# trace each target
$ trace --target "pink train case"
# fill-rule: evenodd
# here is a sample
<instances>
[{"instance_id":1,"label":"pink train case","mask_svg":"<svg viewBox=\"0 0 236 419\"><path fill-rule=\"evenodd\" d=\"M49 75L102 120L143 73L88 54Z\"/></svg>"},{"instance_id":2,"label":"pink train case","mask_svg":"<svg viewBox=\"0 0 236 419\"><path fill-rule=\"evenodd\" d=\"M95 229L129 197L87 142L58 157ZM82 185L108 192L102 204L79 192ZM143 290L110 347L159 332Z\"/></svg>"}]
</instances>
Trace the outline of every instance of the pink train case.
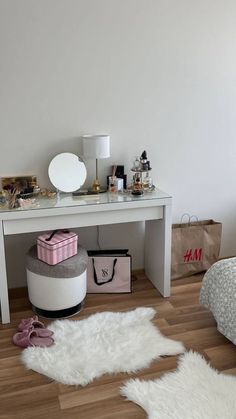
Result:
<instances>
[{"instance_id":1,"label":"pink train case","mask_svg":"<svg viewBox=\"0 0 236 419\"><path fill-rule=\"evenodd\" d=\"M75 233L68 230L57 230L41 235L37 238L37 255L39 259L46 263L50 265L55 265L77 254L78 248L78 235Z\"/></svg>"}]
</instances>

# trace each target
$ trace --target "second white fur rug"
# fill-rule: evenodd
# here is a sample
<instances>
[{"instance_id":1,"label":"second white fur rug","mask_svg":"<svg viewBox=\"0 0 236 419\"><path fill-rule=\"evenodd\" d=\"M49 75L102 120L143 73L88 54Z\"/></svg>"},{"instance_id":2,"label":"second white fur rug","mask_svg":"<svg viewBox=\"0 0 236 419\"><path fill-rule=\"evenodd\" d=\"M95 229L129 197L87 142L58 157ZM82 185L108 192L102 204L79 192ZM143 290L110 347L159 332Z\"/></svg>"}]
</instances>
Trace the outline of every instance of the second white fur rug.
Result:
<instances>
[{"instance_id":1,"label":"second white fur rug","mask_svg":"<svg viewBox=\"0 0 236 419\"><path fill-rule=\"evenodd\" d=\"M101 312L79 321L65 320L58 320L52 323L49 327L54 333L55 344L48 348L30 347L23 351L22 360L26 367L43 374L61 383L72 385L85 385L105 373L134 372L142 368L148 367L152 361L164 355L174 355L184 352L184 347L182 343L164 337L151 321L156 312L151 308L139 308L128 312Z\"/></svg>"},{"instance_id":2,"label":"second white fur rug","mask_svg":"<svg viewBox=\"0 0 236 419\"><path fill-rule=\"evenodd\" d=\"M220 373L212 368L201 355L191 351L180 356L178 371L165 374L162 378L150 381L142 381L137 379L128 381L121 391L127 398L141 406L147 413L149 419L236 419L236 377Z\"/></svg>"}]
</instances>

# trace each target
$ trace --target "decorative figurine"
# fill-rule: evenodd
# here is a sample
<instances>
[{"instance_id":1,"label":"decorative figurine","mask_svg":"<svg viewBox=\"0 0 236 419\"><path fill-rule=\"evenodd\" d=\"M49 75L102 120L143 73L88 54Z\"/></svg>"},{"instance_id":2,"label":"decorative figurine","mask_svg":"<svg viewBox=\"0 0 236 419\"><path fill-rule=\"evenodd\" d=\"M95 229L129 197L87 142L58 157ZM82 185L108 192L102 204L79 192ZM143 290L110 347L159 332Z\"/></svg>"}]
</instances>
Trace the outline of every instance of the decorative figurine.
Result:
<instances>
[{"instance_id":1,"label":"decorative figurine","mask_svg":"<svg viewBox=\"0 0 236 419\"><path fill-rule=\"evenodd\" d=\"M141 169L140 158L138 157L137 156L134 162L133 168L130 170L135 171L139 171Z\"/></svg>"}]
</instances>

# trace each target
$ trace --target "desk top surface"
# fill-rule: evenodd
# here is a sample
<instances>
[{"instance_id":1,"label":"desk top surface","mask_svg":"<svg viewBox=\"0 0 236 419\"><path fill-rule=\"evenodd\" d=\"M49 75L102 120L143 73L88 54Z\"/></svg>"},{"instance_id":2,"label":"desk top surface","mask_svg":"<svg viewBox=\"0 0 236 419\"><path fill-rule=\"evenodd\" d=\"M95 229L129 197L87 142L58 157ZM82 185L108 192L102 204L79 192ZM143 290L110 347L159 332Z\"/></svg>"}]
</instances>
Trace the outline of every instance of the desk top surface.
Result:
<instances>
[{"instance_id":1,"label":"desk top surface","mask_svg":"<svg viewBox=\"0 0 236 419\"><path fill-rule=\"evenodd\" d=\"M0 207L0 213L7 213L19 212L23 212L31 210L38 210L54 208L61 208L83 206L88 206L102 204L116 204L120 203L141 201L152 200L156 200L171 199L170 195L158 189L154 191L150 192L146 192L141 196L136 196L129 193L121 193L115 194L107 193L103 193L92 195L73 196L69 193L60 193L57 197L53 198L49 198L37 197L34 201L29 207L25 208L19 207L20 208L9 209L7 205Z\"/></svg>"}]
</instances>

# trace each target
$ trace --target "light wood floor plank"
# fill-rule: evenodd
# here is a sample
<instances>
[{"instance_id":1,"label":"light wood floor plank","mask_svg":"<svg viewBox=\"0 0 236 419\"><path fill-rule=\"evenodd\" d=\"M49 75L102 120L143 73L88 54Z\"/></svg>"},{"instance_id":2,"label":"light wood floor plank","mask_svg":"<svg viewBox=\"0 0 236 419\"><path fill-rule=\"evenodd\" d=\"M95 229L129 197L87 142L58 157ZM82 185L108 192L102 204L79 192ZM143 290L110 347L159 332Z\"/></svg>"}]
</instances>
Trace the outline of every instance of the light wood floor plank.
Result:
<instances>
[{"instance_id":1,"label":"light wood floor plank","mask_svg":"<svg viewBox=\"0 0 236 419\"><path fill-rule=\"evenodd\" d=\"M129 378L152 379L158 378L167 372L175 370L177 366L178 357L166 357L154 362L147 368L136 374L121 374L111 375L107 374L84 387L68 386L57 383L33 371L26 370L20 360L21 349L13 345L12 336L16 331L19 320L32 316L31 306L27 298L27 290L22 288L18 290L10 290L10 302L12 317L12 324L0 326L0 419L123 419L146 419L146 413L139 407L120 396L119 391L120 386ZM164 300L143 273L139 272L134 276L133 286L134 290L132 294L120 295L87 295L85 309L72 319L82 319L97 312L108 311L126 311L141 306L156 308L157 313L154 322L166 336L182 341L188 349L192 349L199 352L216 368L228 374L236 375L236 347L218 332L215 321L211 313L199 305L199 294L201 286L202 274L183 279L172 281L172 296ZM50 324L50 320L42 319L46 324Z\"/></svg>"}]
</instances>

